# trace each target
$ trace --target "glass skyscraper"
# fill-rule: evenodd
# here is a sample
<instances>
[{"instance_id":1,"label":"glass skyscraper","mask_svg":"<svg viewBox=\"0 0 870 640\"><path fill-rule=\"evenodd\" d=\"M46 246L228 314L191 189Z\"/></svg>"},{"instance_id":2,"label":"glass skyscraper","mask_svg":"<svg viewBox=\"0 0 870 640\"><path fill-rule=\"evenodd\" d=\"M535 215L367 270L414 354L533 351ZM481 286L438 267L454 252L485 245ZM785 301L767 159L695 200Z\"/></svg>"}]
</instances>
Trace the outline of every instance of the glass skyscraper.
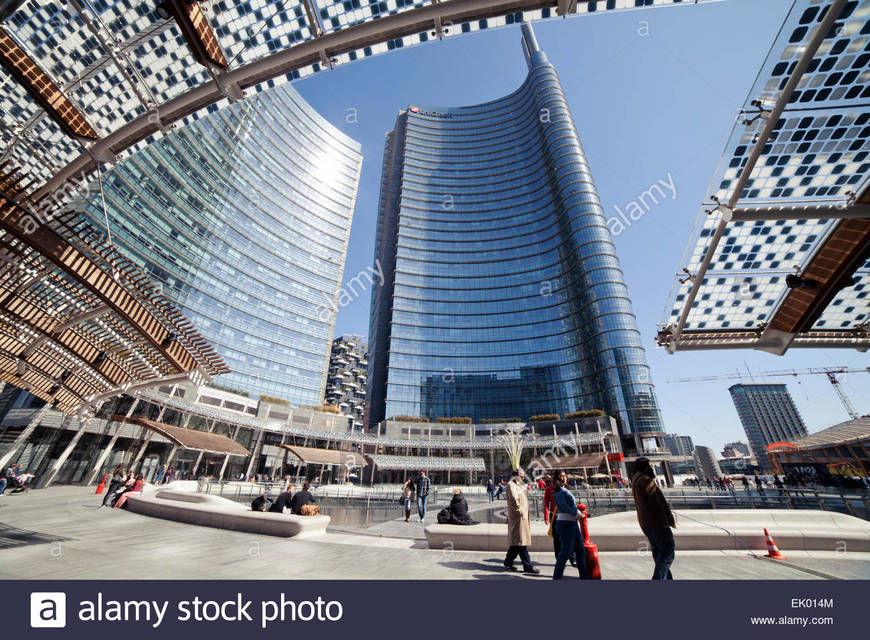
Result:
<instances>
[{"instance_id":1,"label":"glass skyscraper","mask_svg":"<svg viewBox=\"0 0 870 640\"><path fill-rule=\"evenodd\" d=\"M773 473L773 468L768 457L766 447L775 442L792 442L807 435L807 430L803 421L785 384L735 384L729 388L734 404L747 436L752 451L760 469L766 473Z\"/></svg>"},{"instance_id":2,"label":"glass skyscraper","mask_svg":"<svg viewBox=\"0 0 870 640\"><path fill-rule=\"evenodd\" d=\"M386 141L374 259L386 277L373 292L369 332L368 426L394 416L452 417L528 419L531 415L600 408L617 419L624 435L633 435L637 448L656 449L654 436L663 437L660 414L636 321L596 189L556 71L539 48L531 28L523 24L523 43L529 74L520 88L504 98L471 107L445 108L415 105L401 111Z\"/></svg>"},{"instance_id":3,"label":"glass skyscraper","mask_svg":"<svg viewBox=\"0 0 870 640\"><path fill-rule=\"evenodd\" d=\"M362 160L360 145L337 130L310 107L288 83L215 111L186 127L170 133L119 164L103 178L111 241L162 285L164 293L181 308L204 337L213 344L232 371L214 382L253 394L283 398L294 404L322 404L341 281ZM82 204L83 213L97 226L106 227L99 191Z\"/></svg>"}]
</instances>

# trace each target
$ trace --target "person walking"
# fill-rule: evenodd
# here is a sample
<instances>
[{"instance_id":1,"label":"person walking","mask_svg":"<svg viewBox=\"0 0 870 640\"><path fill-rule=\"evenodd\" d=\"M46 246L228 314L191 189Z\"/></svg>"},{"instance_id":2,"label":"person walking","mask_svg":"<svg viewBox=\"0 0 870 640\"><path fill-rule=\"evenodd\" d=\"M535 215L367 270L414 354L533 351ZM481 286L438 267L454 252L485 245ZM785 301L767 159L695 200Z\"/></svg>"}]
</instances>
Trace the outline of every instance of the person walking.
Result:
<instances>
[{"instance_id":1,"label":"person walking","mask_svg":"<svg viewBox=\"0 0 870 640\"><path fill-rule=\"evenodd\" d=\"M123 465L119 464L112 472L110 482L102 501L101 506L106 506L107 502L111 499L113 495L124 483L125 478L123 472Z\"/></svg>"},{"instance_id":2,"label":"person walking","mask_svg":"<svg viewBox=\"0 0 870 640\"><path fill-rule=\"evenodd\" d=\"M492 478L489 478L487 482L486 488L490 504L494 501L495 489L495 485Z\"/></svg>"},{"instance_id":3,"label":"person walking","mask_svg":"<svg viewBox=\"0 0 870 640\"><path fill-rule=\"evenodd\" d=\"M427 504L431 486L431 483L424 470L420 470L418 478L416 480L416 492L418 513L420 522L423 522L425 517Z\"/></svg>"},{"instance_id":4,"label":"person walking","mask_svg":"<svg viewBox=\"0 0 870 640\"><path fill-rule=\"evenodd\" d=\"M412 478L408 478L403 485L402 496L403 504L405 512L405 522L408 522L411 514L411 506L414 500L415 486Z\"/></svg>"},{"instance_id":5,"label":"person walking","mask_svg":"<svg viewBox=\"0 0 870 640\"><path fill-rule=\"evenodd\" d=\"M632 489L637 511L637 517L641 528L650 543L655 566L652 580L673 580L670 567L675 557L675 543L671 528L676 528L674 516L661 490L655 481L655 473L648 459L641 456L635 463L635 474L632 479Z\"/></svg>"},{"instance_id":6,"label":"person walking","mask_svg":"<svg viewBox=\"0 0 870 640\"><path fill-rule=\"evenodd\" d=\"M551 522L552 517L556 510L555 503L553 499L553 492L555 488L555 481L558 474L555 472L547 476L544 494L544 518L547 523Z\"/></svg>"},{"instance_id":7,"label":"person walking","mask_svg":"<svg viewBox=\"0 0 870 640\"><path fill-rule=\"evenodd\" d=\"M554 479L553 496L557 510L555 515L554 530L554 540L558 531L560 546L553 575L554 581L562 578L566 564L570 557L574 557L581 579L590 579L586 567L584 541L581 533L578 519L580 514L575 498L566 488L567 476L563 473Z\"/></svg>"},{"instance_id":8,"label":"person walking","mask_svg":"<svg viewBox=\"0 0 870 640\"><path fill-rule=\"evenodd\" d=\"M763 483L762 478L758 475L756 474L754 478L756 489L759 495L763 494Z\"/></svg>"},{"instance_id":9,"label":"person walking","mask_svg":"<svg viewBox=\"0 0 870 640\"><path fill-rule=\"evenodd\" d=\"M505 486L503 479L499 479L497 489L493 499L494 501L497 500L504 494Z\"/></svg>"},{"instance_id":10,"label":"person walking","mask_svg":"<svg viewBox=\"0 0 870 640\"><path fill-rule=\"evenodd\" d=\"M506 493L509 547L503 564L508 571L516 571L513 562L519 555L525 573L538 574L539 570L533 566L528 551L528 547L531 543L531 531L528 499L524 487L525 475L522 469L515 469L512 473L512 478L508 483Z\"/></svg>"},{"instance_id":11,"label":"person walking","mask_svg":"<svg viewBox=\"0 0 870 640\"><path fill-rule=\"evenodd\" d=\"M561 481L561 486L567 490L568 481L566 472L563 470L558 472L554 472L550 479L544 498L545 506L545 514L549 507L548 522L551 526L554 552L554 556L558 559L561 549L561 539L559 531L555 521L558 510L554 497L554 493L557 489L557 481ZM572 567L576 565L573 550L568 559Z\"/></svg>"}]
</instances>

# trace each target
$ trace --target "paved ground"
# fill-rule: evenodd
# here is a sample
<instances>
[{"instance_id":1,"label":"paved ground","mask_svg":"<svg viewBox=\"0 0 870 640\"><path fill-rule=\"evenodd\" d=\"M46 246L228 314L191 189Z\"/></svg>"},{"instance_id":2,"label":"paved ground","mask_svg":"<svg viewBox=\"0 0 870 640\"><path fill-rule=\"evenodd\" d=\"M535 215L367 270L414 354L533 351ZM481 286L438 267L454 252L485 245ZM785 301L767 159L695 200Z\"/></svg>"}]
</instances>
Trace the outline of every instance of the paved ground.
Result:
<instances>
[{"instance_id":1,"label":"paved ground","mask_svg":"<svg viewBox=\"0 0 870 640\"><path fill-rule=\"evenodd\" d=\"M502 555L485 552L443 551L426 549L420 523L388 522L363 531L332 531L317 541L277 538L188 525L99 507L101 496L94 496L91 489L64 486L0 497L0 578L7 579L508 579L548 580L555 560L550 553L531 554L543 573L538 577L506 573L501 566ZM672 569L677 579L870 579L870 554L791 553L789 563L776 563L735 552L680 552ZM647 579L652 572L651 557L630 552L601 554L601 564L605 579Z\"/></svg>"}]
</instances>

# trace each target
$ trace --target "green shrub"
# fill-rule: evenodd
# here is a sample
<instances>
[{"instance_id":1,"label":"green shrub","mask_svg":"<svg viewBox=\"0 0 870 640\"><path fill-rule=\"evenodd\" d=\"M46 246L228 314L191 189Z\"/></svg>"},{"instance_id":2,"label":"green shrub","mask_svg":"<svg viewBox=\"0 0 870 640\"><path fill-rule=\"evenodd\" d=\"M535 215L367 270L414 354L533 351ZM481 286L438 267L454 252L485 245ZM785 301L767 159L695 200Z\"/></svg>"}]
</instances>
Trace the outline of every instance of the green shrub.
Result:
<instances>
[{"instance_id":1,"label":"green shrub","mask_svg":"<svg viewBox=\"0 0 870 640\"><path fill-rule=\"evenodd\" d=\"M480 420L479 424L489 424L512 423L520 423L525 421L518 417L510 417L508 418L487 418Z\"/></svg>"},{"instance_id":2,"label":"green shrub","mask_svg":"<svg viewBox=\"0 0 870 640\"><path fill-rule=\"evenodd\" d=\"M542 422L557 421L561 419L560 415L556 414L542 414L540 415L535 415L530 417L530 422Z\"/></svg>"},{"instance_id":3,"label":"green shrub","mask_svg":"<svg viewBox=\"0 0 870 640\"><path fill-rule=\"evenodd\" d=\"M566 419L605 416L605 411L598 409L594 409L590 410L584 410L567 413L565 416Z\"/></svg>"},{"instance_id":4,"label":"green shrub","mask_svg":"<svg viewBox=\"0 0 870 640\"><path fill-rule=\"evenodd\" d=\"M473 422L470 417L437 417L437 423L458 424L472 424Z\"/></svg>"},{"instance_id":5,"label":"green shrub","mask_svg":"<svg viewBox=\"0 0 870 640\"><path fill-rule=\"evenodd\" d=\"M428 423L430 419L411 416L396 416L389 418L390 421L407 422L415 422Z\"/></svg>"},{"instance_id":6,"label":"green shrub","mask_svg":"<svg viewBox=\"0 0 870 640\"><path fill-rule=\"evenodd\" d=\"M289 406L289 401L279 398L266 395L261 395L259 401L274 404L285 405Z\"/></svg>"}]
</instances>

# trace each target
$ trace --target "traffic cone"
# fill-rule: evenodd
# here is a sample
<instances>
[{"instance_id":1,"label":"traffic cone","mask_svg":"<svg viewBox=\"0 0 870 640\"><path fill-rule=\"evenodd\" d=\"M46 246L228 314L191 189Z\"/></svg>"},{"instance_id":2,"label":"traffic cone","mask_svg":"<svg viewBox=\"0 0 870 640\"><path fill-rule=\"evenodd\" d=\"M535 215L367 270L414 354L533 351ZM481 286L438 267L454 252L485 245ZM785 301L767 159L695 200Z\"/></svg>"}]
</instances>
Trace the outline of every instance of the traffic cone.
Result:
<instances>
[{"instance_id":1,"label":"traffic cone","mask_svg":"<svg viewBox=\"0 0 870 640\"><path fill-rule=\"evenodd\" d=\"M780 553L772 537L769 533L765 527L764 531L768 552L765 557L772 559L784 560L788 559Z\"/></svg>"},{"instance_id":2,"label":"traffic cone","mask_svg":"<svg viewBox=\"0 0 870 640\"><path fill-rule=\"evenodd\" d=\"M104 476L102 480L98 486L95 492L95 494L100 494L103 492L105 485L106 479L108 478L108 474L104 474Z\"/></svg>"},{"instance_id":3,"label":"traffic cone","mask_svg":"<svg viewBox=\"0 0 870 640\"><path fill-rule=\"evenodd\" d=\"M582 513L581 528L584 539L585 559L586 570L592 580L601 580L602 578L597 546L590 538L588 532L586 506L581 504L578 507Z\"/></svg>"}]
</instances>

